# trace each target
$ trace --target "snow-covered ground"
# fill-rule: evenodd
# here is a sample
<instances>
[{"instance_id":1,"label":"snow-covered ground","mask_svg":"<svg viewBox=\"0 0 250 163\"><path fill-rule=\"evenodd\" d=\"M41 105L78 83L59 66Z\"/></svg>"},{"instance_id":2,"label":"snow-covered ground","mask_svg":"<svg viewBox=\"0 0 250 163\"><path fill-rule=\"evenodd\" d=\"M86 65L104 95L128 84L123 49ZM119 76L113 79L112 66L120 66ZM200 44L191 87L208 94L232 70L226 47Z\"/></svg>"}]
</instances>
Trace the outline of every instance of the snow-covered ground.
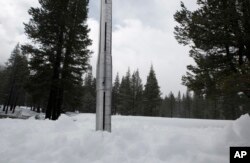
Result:
<instances>
[{"instance_id":1,"label":"snow-covered ground","mask_svg":"<svg viewBox=\"0 0 250 163\"><path fill-rule=\"evenodd\" d=\"M6 117L15 118L24 119L28 118L32 116L41 115L38 113L30 110L30 107L21 106L17 106L14 113L8 109L8 113L6 114L5 115L5 111L1 110L3 109L3 106L0 106L0 118L2 117Z\"/></svg>"},{"instance_id":2,"label":"snow-covered ground","mask_svg":"<svg viewBox=\"0 0 250 163\"><path fill-rule=\"evenodd\" d=\"M0 163L229 163L229 146L250 146L250 119L249 115L245 115L235 121L203 120L196 120L144 117L116 116L112 116L112 133L95 132L95 115L91 114L81 114L71 117L62 115L58 121L38 120L31 118L27 120L9 119L0 119Z\"/></svg>"}]
</instances>

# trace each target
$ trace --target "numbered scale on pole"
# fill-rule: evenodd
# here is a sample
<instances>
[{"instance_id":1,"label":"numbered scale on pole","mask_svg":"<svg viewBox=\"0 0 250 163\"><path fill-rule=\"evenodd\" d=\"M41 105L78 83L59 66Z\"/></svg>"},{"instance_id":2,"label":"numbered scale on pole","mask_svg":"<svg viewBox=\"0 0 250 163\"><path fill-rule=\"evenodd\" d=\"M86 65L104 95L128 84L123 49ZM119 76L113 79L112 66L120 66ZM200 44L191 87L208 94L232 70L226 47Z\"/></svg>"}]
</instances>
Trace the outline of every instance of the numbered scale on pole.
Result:
<instances>
[{"instance_id":1,"label":"numbered scale on pole","mask_svg":"<svg viewBox=\"0 0 250 163\"><path fill-rule=\"evenodd\" d=\"M96 103L97 101L96 109L96 130L101 130L111 132L111 108L112 86L112 0L101 0L101 9L100 24L99 47L99 52L97 64L97 75L96 73L97 83L96 85L97 89L97 95Z\"/></svg>"}]
</instances>

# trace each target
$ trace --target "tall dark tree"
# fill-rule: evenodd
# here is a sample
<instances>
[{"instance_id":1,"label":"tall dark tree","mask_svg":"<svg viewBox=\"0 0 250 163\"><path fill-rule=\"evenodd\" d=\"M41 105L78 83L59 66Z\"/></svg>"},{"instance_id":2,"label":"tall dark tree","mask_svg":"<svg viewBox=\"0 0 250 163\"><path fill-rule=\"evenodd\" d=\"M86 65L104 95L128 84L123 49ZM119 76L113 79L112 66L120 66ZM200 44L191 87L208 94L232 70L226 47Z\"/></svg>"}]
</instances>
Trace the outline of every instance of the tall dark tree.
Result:
<instances>
[{"instance_id":1,"label":"tall dark tree","mask_svg":"<svg viewBox=\"0 0 250 163\"><path fill-rule=\"evenodd\" d=\"M138 70L134 72L131 79L131 83L132 99L132 107L131 105L132 111L132 115L143 115L143 88L142 81L139 74L139 70Z\"/></svg>"},{"instance_id":2,"label":"tall dark tree","mask_svg":"<svg viewBox=\"0 0 250 163\"><path fill-rule=\"evenodd\" d=\"M170 113L170 117L174 117L176 111L175 107L176 109L176 101L173 93L171 92L170 91L169 98L169 105Z\"/></svg>"},{"instance_id":3,"label":"tall dark tree","mask_svg":"<svg viewBox=\"0 0 250 163\"><path fill-rule=\"evenodd\" d=\"M166 97L162 100L160 107L159 116L164 117L169 117L169 109L170 111L169 106L169 100L168 96L164 96Z\"/></svg>"},{"instance_id":4,"label":"tall dark tree","mask_svg":"<svg viewBox=\"0 0 250 163\"><path fill-rule=\"evenodd\" d=\"M118 108L122 115L132 115L132 109L131 107L133 102L131 84L131 75L130 70L128 70L125 77L122 78L119 91L120 93L120 100L121 98L120 105L119 104Z\"/></svg>"},{"instance_id":5,"label":"tall dark tree","mask_svg":"<svg viewBox=\"0 0 250 163\"><path fill-rule=\"evenodd\" d=\"M147 116L159 116L159 108L161 101L161 99L160 94L161 96L160 88L157 81L155 72L153 68L153 66L151 66L149 74L147 78L146 85L145 83L144 96L144 115Z\"/></svg>"},{"instance_id":6,"label":"tall dark tree","mask_svg":"<svg viewBox=\"0 0 250 163\"><path fill-rule=\"evenodd\" d=\"M161 103L160 110L160 116L167 117L175 117L177 114L176 109L177 107L176 100L173 93L171 92L170 91L169 95L164 98Z\"/></svg>"},{"instance_id":7,"label":"tall dark tree","mask_svg":"<svg viewBox=\"0 0 250 163\"><path fill-rule=\"evenodd\" d=\"M193 118L203 118L204 114L206 111L206 106L204 102L204 97L201 96L194 93L192 105L192 110L191 108L192 112Z\"/></svg>"},{"instance_id":8,"label":"tall dark tree","mask_svg":"<svg viewBox=\"0 0 250 163\"><path fill-rule=\"evenodd\" d=\"M86 113L95 113L96 111L96 83L92 73L92 68L90 67L86 76L84 80L83 93L84 94L82 98L82 109L79 110Z\"/></svg>"},{"instance_id":9,"label":"tall dark tree","mask_svg":"<svg viewBox=\"0 0 250 163\"><path fill-rule=\"evenodd\" d=\"M121 114L120 109L119 111L120 99L120 83L119 74L117 73L113 86L112 91L112 113L113 115L117 114Z\"/></svg>"},{"instance_id":10,"label":"tall dark tree","mask_svg":"<svg viewBox=\"0 0 250 163\"><path fill-rule=\"evenodd\" d=\"M7 76L6 67L2 66L0 68L0 84L1 82L0 87L0 105L3 105L5 101L5 95L6 97L5 92L6 94L5 90L7 82L6 78Z\"/></svg>"},{"instance_id":11,"label":"tall dark tree","mask_svg":"<svg viewBox=\"0 0 250 163\"><path fill-rule=\"evenodd\" d=\"M181 96L181 92L179 90L178 95L176 99L176 117L180 117L181 116L182 104Z\"/></svg>"},{"instance_id":12,"label":"tall dark tree","mask_svg":"<svg viewBox=\"0 0 250 163\"><path fill-rule=\"evenodd\" d=\"M24 105L24 101L25 93L24 87L28 76L29 74L27 58L21 52L19 44L17 44L12 53L6 65L5 75L6 80L3 84L5 88L4 92L5 96L5 102L3 110L5 110L6 115L8 112L10 106L10 110L14 113L16 105L18 104L20 105Z\"/></svg>"},{"instance_id":13,"label":"tall dark tree","mask_svg":"<svg viewBox=\"0 0 250 163\"><path fill-rule=\"evenodd\" d=\"M191 118L192 114L192 98L190 94L190 92L191 91L187 90L185 96L185 98L183 98L183 106L185 118Z\"/></svg>"},{"instance_id":14,"label":"tall dark tree","mask_svg":"<svg viewBox=\"0 0 250 163\"><path fill-rule=\"evenodd\" d=\"M23 48L24 52L31 55L30 63L34 76L44 76L49 78L48 99L48 103L46 111L46 118L56 120L60 115L62 108L65 93L69 90L75 90L82 85L82 74L87 68L87 64L90 52L87 48L91 43L91 42L87 35L89 31L88 27L86 23L88 10L88 0L39 0L41 8L32 8L28 11L32 18L31 18L28 24L25 24L25 32L33 42L33 44L24 45ZM46 75L39 75L41 74L48 74ZM45 68L47 72L44 72Z\"/></svg>"},{"instance_id":15,"label":"tall dark tree","mask_svg":"<svg viewBox=\"0 0 250 163\"><path fill-rule=\"evenodd\" d=\"M223 110L221 110L219 105L229 99L232 101L238 101L234 99L239 98L238 93L243 91L246 95L250 88L250 37L250 20L250 2L246 0L241 1L237 0L219 1L213 0L196 0L199 7L197 10L193 11L188 10L182 2L181 5L181 10L176 12L174 16L176 21L179 23L175 30L175 35L178 42L184 45L191 45L192 49L190 52L190 56L194 58L196 65L192 65L188 66L188 73L183 78L183 84L187 86L190 90L194 91L196 95L206 97L214 107L212 118L220 117ZM238 109L241 105L234 103L234 109Z\"/></svg>"}]
</instances>

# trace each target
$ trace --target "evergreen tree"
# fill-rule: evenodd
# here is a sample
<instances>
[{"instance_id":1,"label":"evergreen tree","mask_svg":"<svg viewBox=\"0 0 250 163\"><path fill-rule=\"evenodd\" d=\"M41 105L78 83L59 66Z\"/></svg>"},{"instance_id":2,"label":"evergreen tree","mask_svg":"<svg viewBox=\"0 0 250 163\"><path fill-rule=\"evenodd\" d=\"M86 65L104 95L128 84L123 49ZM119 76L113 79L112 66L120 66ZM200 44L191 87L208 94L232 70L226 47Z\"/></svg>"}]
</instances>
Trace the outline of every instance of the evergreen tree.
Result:
<instances>
[{"instance_id":1,"label":"evergreen tree","mask_svg":"<svg viewBox=\"0 0 250 163\"><path fill-rule=\"evenodd\" d=\"M160 111L159 116L164 117L169 117L169 100L168 96L164 96L166 97L162 100L160 107Z\"/></svg>"},{"instance_id":2,"label":"evergreen tree","mask_svg":"<svg viewBox=\"0 0 250 163\"><path fill-rule=\"evenodd\" d=\"M130 70L128 70L125 77L122 78L120 88L119 90L120 94L120 99L121 99L119 107L118 107L121 112L122 115L132 115L132 109L131 107L133 103L131 83L131 77Z\"/></svg>"},{"instance_id":3,"label":"evergreen tree","mask_svg":"<svg viewBox=\"0 0 250 163\"><path fill-rule=\"evenodd\" d=\"M120 104L120 83L119 74L117 73L114 84L112 90L112 113L113 115L117 114L121 114L120 110L118 109Z\"/></svg>"},{"instance_id":4,"label":"evergreen tree","mask_svg":"<svg viewBox=\"0 0 250 163\"><path fill-rule=\"evenodd\" d=\"M87 35L89 31L88 27L86 24L88 8L87 8L89 1L87 0L39 0L41 8L32 8L28 11L32 18L31 18L29 23L25 25L25 32L28 36L35 44L27 44L22 47L25 53L31 55L30 63L29 63L35 77L48 81L48 99L46 113L46 118L55 120L59 117L61 112L65 94L65 92L78 91L82 84L82 74L87 68L87 64L90 52L87 48L91 43L91 42ZM48 76L49 80L46 80Z\"/></svg>"},{"instance_id":5,"label":"evergreen tree","mask_svg":"<svg viewBox=\"0 0 250 163\"><path fill-rule=\"evenodd\" d=\"M188 89L186 92L184 104L185 114L187 118L191 118L192 116L192 98L190 94L190 92Z\"/></svg>"},{"instance_id":6,"label":"evergreen tree","mask_svg":"<svg viewBox=\"0 0 250 163\"><path fill-rule=\"evenodd\" d=\"M92 68L90 67L84 81L83 91L84 93L82 103L82 109L80 110L81 112L90 113L95 113L96 111L96 86L95 79L93 77L92 72Z\"/></svg>"},{"instance_id":7,"label":"evergreen tree","mask_svg":"<svg viewBox=\"0 0 250 163\"><path fill-rule=\"evenodd\" d=\"M239 97L238 93L243 91L246 95L250 87L250 83L248 79L250 78L250 34L249 30L250 24L249 20L250 18L250 2L246 0L240 1L231 0L227 1L213 1L197 0L199 7L196 11L189 11L182 2L181 5L181 10L176 12L175 19L179 24L175 29L175 35L178 42L184 45L192 44L192 49L190 52L190 56L194 58L196 65L189 65L187 74L183 78L183 84L187 86L190 90L194 91L197 96L205 97L211 109L205 114L211 118L222 118L228 100L235 103L231 103L232 108L226 110L235 110L231 114L236 115L234 112L240 112L238 108L242 105L246 105L243 103L237 103Z\"/></svg>"},{"instance_id":8,"label":"evergreen tree","mask_svg":"<svg viewBox=\"0 0 250 163\"><path fill-rule=\"evenodd\" d=\"M174 117L175 114L176 102L174 95L172 92L170 92L169 97L169 103L170 117Z\"/></svg>"},{"instance_id":9,"label":"evergreen tree","mask_svg":"<svg viewBox=\"0 0 250 163\"><path fill-rule=\"evenodd\" d=\"M5 89L6 89L7 80L6 80L8 75L6 69L6 67L0 67L0 84L1 82L0 87L0 105L4 104L5 100L5 95L6 97L5 93L6 93Z\"/></svg>"},{"instance_id":10,"label":"evergreen tree","mask_svg":"<svg viewBox=\"0 0 250 163\"><path fill-rule=\"evenodd\" d=\"M131 79L131 83L132 99L132 107L131 105L132 111L132 115L142 115L143 113L143 88L142 81L139 74L139 70L138 70L134 72Z\"/></svg>"},{"instance_id":11,"label":"evergreen tree","mask_svg":"<svg viewBox=\"0 0 250 163\"><path fill-rule=\"evenodd\" d=\"M182 105L181 104L182 102L181 97L181 93L179 90L178 95L176 101L176 117L180 117L181 115Z\"/></svg>"},{"instance_id":12,"label":"evergreen tree","mask_svg":"<svg viewBox=\"0 0 250 163\"><path fill-rule=\"evenodd\" d=\"M167 117L174 117L176 114L176 100L172 92L170 92L168 97L167 95L162 101L160 107L160 116Z\"/></svg>"},{"instance_id":13,"label":"evergreen tree","mask_svg":"<svg viewBox=\"0 0 250 163\"><path fill-rule=\"evenodd\" d=\"M182 118L186 118L187 116L186 115L186 111L184 107L185 107L185 104L186 98L184 94L182 94L182 98L181 102L182 100L181 105L181 112L180 110L181 116Z\"/></svg>"},{"instance_id":14,"label":"evergreen tree","mask_svg":"<svg viewBox=\"0 0 250 163\"><path fill-rule=\"evenodd\" d=\"M7 68L5 74L6 82L4 86L5 86L4 94L6 95L4 99L5 103L3 109L7 115L10 106L10 110L14 113L16 105L24 105L25 101L25 91L24 89L27 78L29 74L27 58L23 55L22 54L19 44L17 44L12 53L7 63Z\"/></svg>"},{"instance_id":15,"label":"evergreen tree","mask_svg":"<svg viewBox=\"0 0 250 163\"><path fill-rule=\"evenodd\" d=\"M145 86L144 93L144 115L147 116L159 116L159 107L161 102L161 98L160 95L161 95L159 86L158 85L158 81L157 81L155 73L153 69L153 67L152 65L148 76L147 79Z\"/></svg>"},{"instance_id":16,"label":"evergreen tree","mask_svg":"<svg viewBox=\"0 0 250 163\"><path fill-rule=\"evenodd\" d=\"M203 101L203 97L200 97L202 96L195 94L197 93L194 93L192 105L192 110L191 108L192 112L193 118L203 118L203 116L205 112L206 106Z\"/></svg>"}]
</instances>

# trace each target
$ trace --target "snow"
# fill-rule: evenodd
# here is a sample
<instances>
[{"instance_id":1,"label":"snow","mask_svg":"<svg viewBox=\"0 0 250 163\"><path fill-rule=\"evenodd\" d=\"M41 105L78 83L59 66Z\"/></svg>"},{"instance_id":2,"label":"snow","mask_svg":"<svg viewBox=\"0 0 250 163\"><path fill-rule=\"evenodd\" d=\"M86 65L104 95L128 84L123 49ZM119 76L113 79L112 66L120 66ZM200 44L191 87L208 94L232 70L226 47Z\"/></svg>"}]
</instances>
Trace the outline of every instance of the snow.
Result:
<instances>
[{"instance_id":1,"label":"snow","mask_svg":"<svg viewBox=\"0 0 250 163\"><path fill-rule=\"evenodd\" d=\"M249 115L244 115L235 121L185 119L145 117L117 116L112 116L112 133L100 132L95 131L95 114L79 114L71 116L62 115L58 121L27 119L28 120L10 119L0 119L0 163L167 163L209 163L213 162L224 163L229 163L229 146L250 146L250 119Z\"/></svg>"},{"instance_id":2,"label":"snow","mask_svg":"<svg viewBox=\"0 0 250 163\"><path fill-rule=\"evenodd\" d=\"M8 110L8 114L4 114L6 113L2 110L3 106L0 106L0 118L1 116L4 117L17 118L22 119L26 119L32 116L37 116L35 115L43 116L38 113L30 110L30 107L21 106L17 106L14 113L11 112L13 111Z\"/></svg>"}]
</instances>

